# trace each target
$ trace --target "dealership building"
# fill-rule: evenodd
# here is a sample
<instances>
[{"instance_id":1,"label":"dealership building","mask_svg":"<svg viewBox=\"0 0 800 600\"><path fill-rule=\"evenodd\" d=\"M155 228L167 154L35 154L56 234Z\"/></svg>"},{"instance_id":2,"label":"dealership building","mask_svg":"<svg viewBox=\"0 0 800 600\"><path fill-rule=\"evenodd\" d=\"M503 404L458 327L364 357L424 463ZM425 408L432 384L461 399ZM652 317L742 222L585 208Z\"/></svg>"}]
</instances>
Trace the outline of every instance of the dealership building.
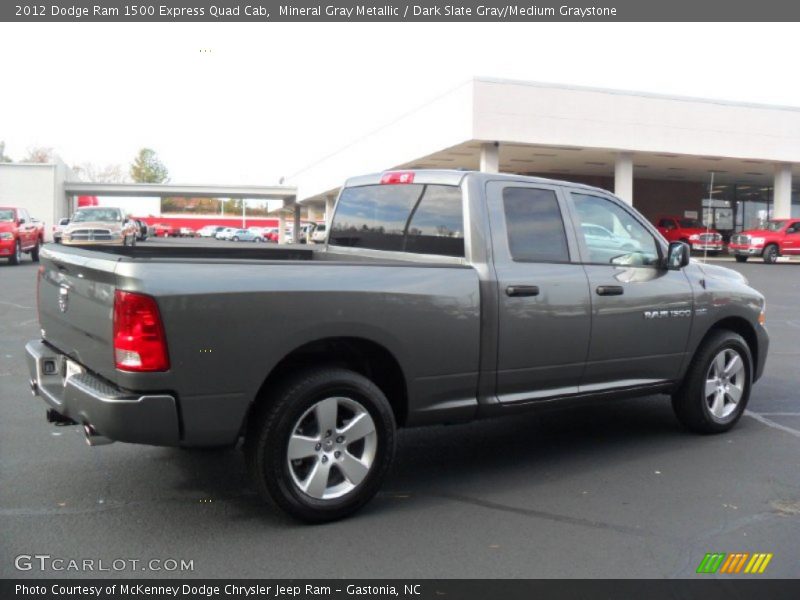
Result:
<instances>
[{"instance_id":1,"label":"dealership building","mask_svg":"<svg viewBox=\"0 0 800 600\"><path fill-rule=\"evenodd\" d=\"M80 195L100 196L105 205L121 197L142 197L141 210L130 211L136 216L154 216L175 225L190 215L170 217L157 212L151 199L169 196L235 198L280 201L268 224L278 226L283 236L285 225L330 219L338 190L348 176L394 169L464 169L534 175L588 184L611 190L654 222L661 214L697 219L726 235L757 226L769 217L800 216L800 195L792 182L800 173L800 108L751 104L613 90L482 78L475 78L447 92L298 172L282 186L103 184L79 181L75 173L57 158L52 164L0 163L0 205L22 206L49 226L72 212ZM234 215L202 215L211 223L251 223ZM200 226L197 219L187 226Z\"/></svg>"},{"instance_id":2,"label":"dealership building","mask_svg":"<svg viewBox=\"0 0 800 600\"><path fill-rule=\"evenodd\" d=\"M347 176L391 169L465 169L541 176L593 185L612 191L654 222L662 214L701 219L726 234L753 227L769 217L800 216L800 197L792 181L800 172L800 108L762 105L593 88L482 78L476 77L294 175L291 182L298 187L298 201L313 213L330 215L339 187Z\"/></svg>"}]
</instances>

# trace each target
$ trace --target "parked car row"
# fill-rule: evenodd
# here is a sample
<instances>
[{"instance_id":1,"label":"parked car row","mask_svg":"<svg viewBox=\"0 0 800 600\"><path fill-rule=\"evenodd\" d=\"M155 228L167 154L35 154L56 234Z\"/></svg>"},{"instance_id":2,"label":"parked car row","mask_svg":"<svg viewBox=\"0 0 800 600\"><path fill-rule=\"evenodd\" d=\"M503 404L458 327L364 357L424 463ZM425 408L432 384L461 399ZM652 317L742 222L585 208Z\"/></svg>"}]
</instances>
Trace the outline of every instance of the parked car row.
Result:
<instances>
[{"instance_id":1,"label":"parked car row","mask_svg":"<svg viewBox=\"0 0 800 600\"><path fill-rule=\"evenodd\" d=\"M279 229L275 227L265 227L253 226L246 228L241 228L212 225L207 225L197 231L197 236L204 238L211 238L228 241L271 242L277 243L279 239ZM326 229L325 224L307 223L300 226L299 243L324 243ZM293 229L289 227L284 230L284 243L294 243Z\"/></svg>"}]
</instances>

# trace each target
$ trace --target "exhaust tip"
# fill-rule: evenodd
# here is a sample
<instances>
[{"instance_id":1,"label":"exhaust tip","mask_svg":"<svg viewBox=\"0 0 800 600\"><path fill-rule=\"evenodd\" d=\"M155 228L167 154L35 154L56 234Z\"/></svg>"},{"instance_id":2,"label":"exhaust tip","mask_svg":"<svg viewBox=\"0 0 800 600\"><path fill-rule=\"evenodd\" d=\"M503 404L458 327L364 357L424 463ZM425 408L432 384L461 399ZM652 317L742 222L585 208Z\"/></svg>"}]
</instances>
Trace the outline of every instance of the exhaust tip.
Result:
<instances>
[{"instance_id":1,"label":"exhaust tip","mask_svg":"<svg viewBox=\"0 0 800 600\"><path fill-rule=\"evenodd\" d=\"M89 424L84 424L83 427L86 444L92 447L111 444L113 443L113 441L101 435Z\"/></svg>"}]
</instances>

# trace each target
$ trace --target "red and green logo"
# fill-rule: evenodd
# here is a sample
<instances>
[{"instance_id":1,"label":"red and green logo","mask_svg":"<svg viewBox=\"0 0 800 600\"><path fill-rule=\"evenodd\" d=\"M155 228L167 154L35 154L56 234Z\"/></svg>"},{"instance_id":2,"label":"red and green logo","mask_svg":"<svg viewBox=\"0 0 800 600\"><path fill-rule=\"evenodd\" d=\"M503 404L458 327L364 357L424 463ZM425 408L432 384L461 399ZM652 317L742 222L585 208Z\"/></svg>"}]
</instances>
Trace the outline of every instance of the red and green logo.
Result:
<instances>
[{"instance_id":1,"label":"red and green logo","mask_svg":"<svg viewBox=\"0 0 800 600\"><path fill-rule=\"evenodd\" d=\"M763 574L773 557L773 553L707 553L696 570L697 574L714 574L718 573L723 574Z\"/></svg>"}]
</instances>

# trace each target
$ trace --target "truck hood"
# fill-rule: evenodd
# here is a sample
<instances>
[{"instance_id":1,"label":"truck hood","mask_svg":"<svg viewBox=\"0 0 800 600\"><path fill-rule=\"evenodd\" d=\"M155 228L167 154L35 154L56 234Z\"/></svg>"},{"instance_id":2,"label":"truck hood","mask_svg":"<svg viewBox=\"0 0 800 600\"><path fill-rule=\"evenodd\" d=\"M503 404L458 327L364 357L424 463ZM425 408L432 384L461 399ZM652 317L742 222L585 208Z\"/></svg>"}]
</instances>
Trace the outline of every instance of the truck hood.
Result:
<instances>
[{"instance_id":1,"label":"truck hood","mask_svg":"<svg viewBox=\"0 0 800 600\"><path fill-rule=\"evenodd\" d=\"M64 227L64 232L70 232L79 229L107 229L113 231L122 231L122 224L118 222L100 221L86 221L84 222L77 222L71 223Z\"/></svg>"},{"instance_id":2,"label":"truck hood","mask_svg":"<svg viewBox=\"0 0 800 600\"><path fill-rule=\"evenodd\" d=\"M707 231L705 228L680 228L681 233L691 235L698 235L707 233L712 234L716 234L720 233L716 230L710 227Z\"/></svg>"},{"instance_id":3,"label":"truck hood","mask_svg":"<svg viewBox=\"0 0 800 600\"><path fill-rule=\"evenodd\" d=\"M702 262L692 259L692 261L704 274L707 278L711 278L723 280L732 280L744 283L750 285L746 277L737 271L729 268Z\"/></svg>"},{"instance_id":4,"label":"truck hood","mask_svg":"<svg viewBox=\"0 0 800 600\"><path fill-rule=\"evenodd\" d=\"M780 232L776 232L765 229L752 229L743 231L738 235L745 235L753 237L771 237L775 236Z\"/></svg>"}]
</instances>

